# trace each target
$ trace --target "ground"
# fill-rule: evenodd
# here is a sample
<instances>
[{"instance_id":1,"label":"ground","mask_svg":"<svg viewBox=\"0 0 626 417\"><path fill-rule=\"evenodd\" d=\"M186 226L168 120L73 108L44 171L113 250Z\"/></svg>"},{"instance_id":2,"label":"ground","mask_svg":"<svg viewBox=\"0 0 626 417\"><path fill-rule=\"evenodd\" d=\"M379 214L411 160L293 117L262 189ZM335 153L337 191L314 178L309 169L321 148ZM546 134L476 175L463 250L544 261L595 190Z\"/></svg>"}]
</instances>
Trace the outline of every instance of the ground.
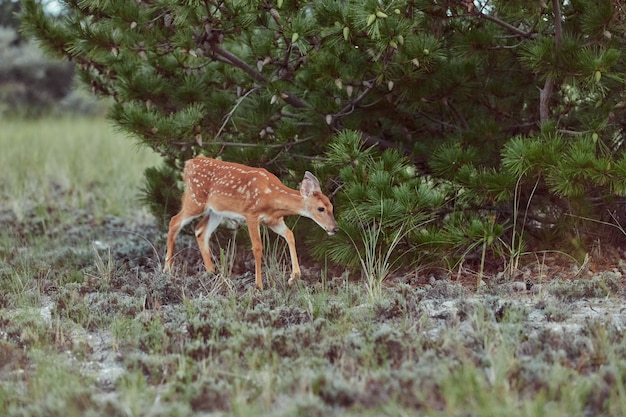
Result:
<instances>
[{"instance_id":1,"label":"ground","mask_svg":"<svg viewBox=\"0 0 626 417\"><path fill-rule=\"evenodd\" d=\"M514 277L488 273L477 290L476 275L463 268L460 275L428 270L391 278L376 292L369 291L364 277L310 264L303 279L294 289L286 286L287 263L279 247L266 255L269 290L256 290L249 248L224 246L218 251L220 268L215 275L205 274L192 236L180 236L175 273L161 274L165 237L149 216L140 213L132 218L96 216L89 210L52 204L46 209L0 210L0 283L0 407L3 415L266 415L503 415L623 415L626 411L626 394L623 383L626 372L624 264L618 250L611 252L615 262L580 266L556 256L522 266Z\"/></svg>"}]
</instances>

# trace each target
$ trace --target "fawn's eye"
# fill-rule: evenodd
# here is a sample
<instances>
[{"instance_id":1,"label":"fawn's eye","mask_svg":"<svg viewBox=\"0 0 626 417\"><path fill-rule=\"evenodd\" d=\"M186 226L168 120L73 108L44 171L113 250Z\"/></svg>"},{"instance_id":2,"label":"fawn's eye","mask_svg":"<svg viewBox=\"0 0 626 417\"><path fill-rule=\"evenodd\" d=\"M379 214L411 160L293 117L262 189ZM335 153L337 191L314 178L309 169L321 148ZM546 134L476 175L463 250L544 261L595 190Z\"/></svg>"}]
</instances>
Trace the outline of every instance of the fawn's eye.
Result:
<instances>
[{"instance_id":1,"label":"fawn's eye","mask_svg":"<svg viewBox=\"0 0 626 417\"><path fill-rule=\"evenodd\" d=\"M317 208L318 212L324 212L325 210L325 208L323 207L319 207Z\"/></svg>"}]
</instances>

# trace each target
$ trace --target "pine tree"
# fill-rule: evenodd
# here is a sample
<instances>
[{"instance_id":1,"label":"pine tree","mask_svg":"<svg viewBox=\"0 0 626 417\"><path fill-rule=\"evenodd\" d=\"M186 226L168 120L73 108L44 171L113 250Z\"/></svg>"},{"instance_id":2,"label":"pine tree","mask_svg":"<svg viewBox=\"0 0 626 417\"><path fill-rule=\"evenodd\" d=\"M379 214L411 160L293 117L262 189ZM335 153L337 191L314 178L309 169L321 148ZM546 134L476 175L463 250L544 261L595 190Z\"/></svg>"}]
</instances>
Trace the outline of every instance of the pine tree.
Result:
<instances>
[{"instance_id":1,"label":"pine tree","mask_svg":"<svg viewBox=\"0 0 626 417\"><path fill-rule=\"evenodd\" d=\"M294 186L305 165L315 162L329 185L337 184L337 212L353 241L361 225L382 222L389 237L401 225L408 231L401 246L404 261L442 249L459 256L486 242L492 251L518 251L516 236L534 236L543 241L551 234L573 236L582 224L575 216L601 219L605 212L621 208L626 187L626 159L624 153L626 45L626 9L618 0L523 1L519 0L451 0L440 2L421 0L198 0L183 2L106 0L64 0L67 18L60 22L49 18L36 0L23 0L22 22L25 32L38 38L47 50L77 63L81 80L96 93L115 100L108 116L120 127L164 156L164 167L148 171L147 200L171 215L177 205L171 191L185 159L200 153L269 168ZM332 251L336 260L347 261L359 247L345 242Z\"/></svg>"}]
</instances>

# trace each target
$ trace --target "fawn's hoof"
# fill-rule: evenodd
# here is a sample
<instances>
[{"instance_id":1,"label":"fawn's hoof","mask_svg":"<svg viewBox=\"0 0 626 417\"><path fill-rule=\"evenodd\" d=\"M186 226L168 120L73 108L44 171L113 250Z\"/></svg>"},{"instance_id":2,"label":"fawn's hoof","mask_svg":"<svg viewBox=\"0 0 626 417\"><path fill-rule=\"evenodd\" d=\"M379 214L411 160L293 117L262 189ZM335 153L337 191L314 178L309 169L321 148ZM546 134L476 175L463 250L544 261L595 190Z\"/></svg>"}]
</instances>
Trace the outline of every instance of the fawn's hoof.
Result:
<instances>
[{"instance_id":1,"label":"fawn's hoof","mask_svg":"<svg viewBox=\"0 0 626 417\"><path fill-rule=\"evenodd\" d=\"M293 272L291 275L290 279L288 281L288 285L292 287L296 280L300 279L301 275L302 274L298 271L299 272Z\"/></svg>"}]
</instances>

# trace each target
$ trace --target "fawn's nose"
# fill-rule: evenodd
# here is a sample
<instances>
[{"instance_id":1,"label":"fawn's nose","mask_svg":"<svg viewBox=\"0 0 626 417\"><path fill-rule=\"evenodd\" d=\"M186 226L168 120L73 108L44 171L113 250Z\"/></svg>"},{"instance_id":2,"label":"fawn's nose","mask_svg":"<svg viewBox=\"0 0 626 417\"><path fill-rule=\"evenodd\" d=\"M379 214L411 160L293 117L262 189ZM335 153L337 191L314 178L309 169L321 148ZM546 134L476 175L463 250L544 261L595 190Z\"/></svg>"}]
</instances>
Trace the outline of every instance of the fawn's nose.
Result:
<instances>
[{"instance_id":1,"label":"fawn's nose","mask_svg":"<svg viewBox=\"0 0 626 417\"><path fill-rule=\"evenodd\" d=\"M337 226L336 226L333 228L328 230L327 232L329 235L333 235L337 233L339 231L339 227Z\"/></svg>"}]
</instances>

